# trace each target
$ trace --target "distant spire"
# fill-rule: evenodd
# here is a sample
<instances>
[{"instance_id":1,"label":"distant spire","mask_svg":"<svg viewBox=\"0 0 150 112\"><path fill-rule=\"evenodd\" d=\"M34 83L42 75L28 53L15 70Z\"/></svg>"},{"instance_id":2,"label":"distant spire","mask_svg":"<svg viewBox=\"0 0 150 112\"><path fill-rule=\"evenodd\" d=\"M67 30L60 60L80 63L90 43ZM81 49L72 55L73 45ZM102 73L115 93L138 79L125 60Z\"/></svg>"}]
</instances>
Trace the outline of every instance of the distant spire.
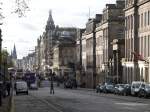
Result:
<instances>
[{"instance_id":1,"label":"distant spire","mask_svg":"<svg viewBox=\"0 0 150 112\"><path fill-rule=\"evenodd\" d=\"M48 22L47 20L46 30L52 30L56 27L55 26L52 15L52 10L50 10L49 13Z\"/></svg>"},{"instance_id":2,"label":"distant spire","mask_svg":"<svg viewBox=\"0 0 150 112\"><path fill-rule=\"evenodd\" d=\"M12 53L12 57L13 59L17 59L17 54L15 45L14 43L14 47Z\"/></svg>"}]
</instances>

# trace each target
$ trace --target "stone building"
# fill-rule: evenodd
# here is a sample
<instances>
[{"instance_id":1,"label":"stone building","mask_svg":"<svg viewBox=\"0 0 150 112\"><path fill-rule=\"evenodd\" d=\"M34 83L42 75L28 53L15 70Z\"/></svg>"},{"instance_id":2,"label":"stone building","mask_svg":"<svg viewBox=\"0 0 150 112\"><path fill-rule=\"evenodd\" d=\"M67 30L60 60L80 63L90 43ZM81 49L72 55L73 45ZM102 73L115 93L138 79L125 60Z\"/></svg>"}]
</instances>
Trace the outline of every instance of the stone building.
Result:
<instances>
[{"instance_id":1,"label":"stone building","mask_svg":"<svg viewBox=\"0 0 150 112\"><path fill-rule=\"evenodd\" d=\"M38 70L42 73L46 72L49 70L47 69L52 69L53 65L53 61L54 55L53 47L59 43L62 39L61 37L63 36L66 37L72 36L76 35L76 28L70 27L60 27L56 25L55 27L54 21L52 17L52 13L50 10L49 15L45 29L45 33L44 31L43 33L37 41L37 48L36 50L37 54L36 52Z\"/></svg>"},{"instance_id":2,"label":"stone building","mask_svg":"<svg viewBox=\"0 0 150 112\"><path fill-rule=\"evenodd\" d=\"M102 25L103 24L99 23L95 26L97 26L95 30L96 34L96 67L97 79L97 83L104 82L105 80L105 74L103 70L103 66L102 66L104 62L103 59L104 59L103 54L104 56L103 51L103 45L104 47L103 38L103 30Z\"/></svg>"},{"instance_id":3,"label":"stone building","mask_svg":"<svg viewBox=\"0 0 150 112\"><path fill-rule=\"evenodd\" d=\"M96 49L96 43L95 32L96 24L100 22L101 15L97 14L96 13L96 17L92 19L89 19L86 25L86 29L84 33L82 35L82 65L83 73L85 81L84 84L85 82L85 87L90 88L95 88L96 84L96 51L95 53Z\"/></svg>"},{"instance_id":4,"label":"stone building","mask_svg":"<svg viewBox=\"0 0 150 112\"><path fill-rule=\"evenodd\" d=\"M78 82L78 84L82 86L84 81L83 81L82 66L82 33L86 30L84 29L77 29L77 33L76 46L76 78Z\"/></svg>"},{"instance_id":5,"label":"stone building","mask_svg":"<svg viewBox=\"0 0 150 112\"><path fill-rule=\"evenodd\" d=\"M56 40L55 30L55 26L54 21L52 17L52 11L50 11L49 14L48 20L46 25L45 32L45 40L44 38L45 44L45 52L44 50L45 54L45 65L48 66L52 66L53 65L52 60L53 60L53 56L52 49L55 44L55 42L57 39Z\"/></svg>"},{"instance_id":6,"label":"stone building","mask_svg":"<svg viewBox=\"0 0 150 112\"><path fill-rule=\"evenodd\" d=\"M35 52L31 53L24 57L20 60L22 65L21 66L22 68L20 69L24 69L22 70L27 71L36 72L36 65Z\"/></svg>"},{"instance_id":7,"label":"stone building","mask_svg":"<svg viewBox=\"0 0 150 112\"><path fill-rule=\"evenodd\" d=\"M64 76L68 76L72 78L75 78L75 72L76 56L76 28L69 28L63 27L65 28L59 28L57 32L59 33L58 39L57 43L53 46L53 63L52 70L57 74L55 75Z\"/></svg>"},{"instance_id":8,"label":"stone building","mask_svg":"<svg viewBox=\"0 0 150 112\"><path fill-rule=\"evenodd\" d=\"M116 3L117 4L106 4L106 8L104 8L102 16L102 19L98 25L97 23L96 32L96 36L97 40L96 44L97 48L96 55L97 53L97 72L99 77L100 78L96 80L99 82L106 82L110 81L112 82L114 81L113 77L117 74L112 74L114 73L110 71L110 60L113 60L113 47L111 43L114 40L112 39L124 38L124 13L123 8L124 10L125 1L123 0L117 0Z\"/></svg>"},{"instance_id":9,"label":"stone building","mask_svg":"<svg viewBox=\"0 0 150 112\"><path fill-rule=\"evenodd\" d=\"M150 82L150 68L149 64L150 60L149 61L150 53L150 1L148 0L126 0L125 5L125 10L124 8L125 14L125 53L125 57L122 61L123 68L124 74L124 82L129 83L130 83L137 80L140 81Z\"/></svg>"},{"instance_id":10,"label":"stone building","mask_svg":"<svg viewBox=\"0 0 150 112\"><path fill-rule=\"evenodd\" d=\"M54 44L54 40L56 40L55 37L56 37L55 34L55 28L56 30L55 25L52 17L52 13L50 10L49 15L45 29L45 30L41 36L37 39L37 45L35 50L36 52L36 67L39 72L39 74L43 74L43 76L46 72L46 70L50 69L50 65L51 67L53 63L52 64L53 55L52 48Z\"/></svg>"},{"instance_id":11,"label":"stone building","mask_svg":"<svg viewBox=\"0 0 150 112\"><path fill-rule=\"evenodd\" d=\"M109 60L109 68L110 68L109 70L111 74L116 74L114 75L113 76L113 82L116 83L123 83L123 69L121 61L123 57L124 59L125 54L124 50L125 52L125 40L124 38L120 38L118 39L114 39L112 43L111 43L113 46L113 59L111 60Z\"/></svg>"}]
</instances>

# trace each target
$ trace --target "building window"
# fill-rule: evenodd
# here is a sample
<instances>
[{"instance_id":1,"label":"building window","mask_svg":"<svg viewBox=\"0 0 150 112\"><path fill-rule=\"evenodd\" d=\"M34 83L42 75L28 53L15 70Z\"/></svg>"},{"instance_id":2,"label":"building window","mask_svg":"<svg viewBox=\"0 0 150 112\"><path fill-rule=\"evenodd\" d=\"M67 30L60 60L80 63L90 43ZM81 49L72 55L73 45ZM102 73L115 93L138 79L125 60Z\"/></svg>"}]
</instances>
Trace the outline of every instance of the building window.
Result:
<instances>
[{"instance_id":1,"label":"building window","mask_svg":"<svg viewBox=\"0 0 150 112\"><path fill-rule=\"evenodd\" d=\"M125 17L125 31L127 31L127 17Z\"/></svg>"},{"instance_id":2,"label":"building window","mask_svg":"<svg viewBox=\"0 0 150 112\"><path fill-rule=\"evenodd\" d=\"M141 37L141 47L140 45L141 49L141 54L143 54L143 37Z\"/></svg>"},{"instance_id":3,"label":"building window","mask_svg":"<svg viewBox=\"0 0 150 112\"><path fill-rule=\"evenodd\" d=\"M141 51L141 38L139 36L139 53L142 54Z\"/></svg>"},{"instance_id":4,"label":"building window","mask_svg":"<svg viewBox=\"0 0 150 112\"><path fill-rule=\"evenodd\" d=\"M147 24L147 12L145 12L144 15L144 26L148 25Z\"/></svg>"},{"instance_id":5,"label":"building window","mask_svg":"<svg viewBox=\"0 0 150 112\"><path fill-rule=\"evenodd\" d=\"M146 35L144 38L144 44L143 49L144 47L143 51L144 49L144 57L148 56L147 55L146 50L147 46L146 48Z\"/></svg>"},{"instance_id":6,"label":"building window","mask_svg":"<svg viewBox=\"0 0 150 112\"><path fill-rule=\"evenodd\" d=\"M129 22L128 20L129 24L129 31L131 28L131 16L129 16Z\"/></svg>"},{"instance_id":7,"label":"building window","mask_svg":"<svg viewBox=\"0 0 150 112\"><path fill-rule=\"evenodd\" d=\"M148 56L150 56L150 34L148 37Z\"/></svg>"},{"instance_id":8,"label":"building window","mask_svg":"<svg viewBox=\"0 0 150 112\"><path fill-rule=\"evenodd\" d=\"M133 16L131 14L131 31L133 28Z\"/></svg>"},{"instance_id":9,"label":"building window","mask_svg":"<svg viewBox=\"0 0 150 112\"><path fill-rule=\"evenodd\" d=\"M147 36L146 41L146 46L147 58L149 55L149 49L148 46L149 48L148 42L149 44L149 36Z\"/></svg>"},{"instance_id":10,"label":"building window","mask_svg":"<svg viewBox=\"0 0 150 112\"><path fill-rule=\"evenodd\" d=\"M148 25L150 25L150 11L148 11Z\"/></svg>"},{"instance_id":11,"label":"building window","mask_svg":"<svg viewBox=\"0 0 150 112\"><path fill-rule=\"evenodd\" d=\"M143 12L141 15L141 29L143 26Z\"/></svg>"}]
</instances>

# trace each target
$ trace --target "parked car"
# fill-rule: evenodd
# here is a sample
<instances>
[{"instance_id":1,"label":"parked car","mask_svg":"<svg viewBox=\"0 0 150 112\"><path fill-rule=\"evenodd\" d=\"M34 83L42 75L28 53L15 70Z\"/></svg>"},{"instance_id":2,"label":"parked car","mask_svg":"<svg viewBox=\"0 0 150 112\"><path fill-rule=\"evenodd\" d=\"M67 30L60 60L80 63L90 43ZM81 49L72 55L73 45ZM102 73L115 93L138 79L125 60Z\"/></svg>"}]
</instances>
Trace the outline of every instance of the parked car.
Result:
<instances>
[{"instance_id":1,"label":"parked car","mask_svg":"<svg viewBox=\"0 0 150 112\"><path fill-rule=\"evenodd\" d=\"M103 83L100 87L100 92L105 92L105 85Z\"/></svg>"},{"instance_id":2,"label":"parked car","mask_svg":"<svg viewBox=\"0 0 150 112\"><path fill-rule=\"evenodd\" d=\"M114 85L112 84L105 84L103 90L104 93L114 93Z\"/></svg>"},{"instance_id":3,"label":"parked car","mask_svg":"<svg viewBox=\"0 0 150 112\"><path fill-rule=\"evenodd\" d=\"M38 87L37 83L34 83L30 84L30 89L32 89L37 90L38 88Z\"/></svg>"},{"instance_id":4,"label":"parked car","mask_svg":"<svg viewBox=\"0 0 150 112\"><path fill-rule=\"evenodd\" d=\"M147 84L143 83L142 85L141 83L140 89L138 95L140 97L145 97L145 98L150 96L150 84Z\"/></svg>"},{"instance_id":5,"label":"parked car","mask_svg":"<svg viewBox=\"0 0 150 112\"><path fill-rule=\"evenodd\" d=\"M20 93L26 93L28 96L28 87L26 82L24 81L17 81L15 84L16 88L15 86L16 90L16 95L18 95Z\"/></svg>"},{"instance_id":6,"label":"parked car","mask_svg":"<svg viewBox=\"0 0 150 112\"><path fill-rule=\"evenodd\" d=\"M100 93L100 88L101 84L98 84L96 87L96 93Z\"/></svg>"},{"instance_id":7,"label":"parked car","mask_svg":"<svg viewBox=\"0 0 150 112\"><path fill-rule=\"evenodd\" d=\"M64 88L71 88L72 89L73 88L73 84L72 84L71 80L66 80L68 81L64 82Z\"/></svg>"},{"instance_id":8,"label":"parked car","mask_svg":"<svg viewBox=\"0 0 150 112\"><path fill-rule=\"evenodd\" d=\"M125 84L124 86L123 95L126 96L131 95L131 85L129 84Z\"/></svg>"},{"instance_id":9,"label":"parked car","mask_svg":"<svg viewBox=\"0 0 150 112\"><path fill-rule=\"evenodd\" d=\"M124 89L124 84L116 84L114 88L114 94L121 94L122 96Z\"/></svg>"},{"instance_id":10,"label":"parked car","mask_svg":"<svg viewBox=\"0 0 150 112\"><path fill-rule=\"evenodd\" d=\"M138 81L133 81L131 85L131 95L136 96L137 96L140 90L140 87L143 83L144 85L144 82Z\"/></svg>"}]
</instances>

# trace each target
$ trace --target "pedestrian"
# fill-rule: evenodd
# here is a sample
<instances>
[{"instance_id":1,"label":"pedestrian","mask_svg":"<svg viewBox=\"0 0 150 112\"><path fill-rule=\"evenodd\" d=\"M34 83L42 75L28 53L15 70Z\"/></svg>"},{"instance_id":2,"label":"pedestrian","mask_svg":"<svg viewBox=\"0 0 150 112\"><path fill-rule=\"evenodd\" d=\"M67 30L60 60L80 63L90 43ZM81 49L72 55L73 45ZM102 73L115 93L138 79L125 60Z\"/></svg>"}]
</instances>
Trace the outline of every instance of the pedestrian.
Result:
<instances>
[{"instance_id":1,"label":"pedestrian","mask_svg":"<svg viewBox=\"0 0 150 112\"><path fill-rule=\"evenodd\" d=\"M7 94L8 93L7 95L10 96L10 92L11 84L9 81L6 83Z\"/></svg>"},{"instance_id":2,"label":"pedestrian","mask_svg":"<svg viewBox=\"0 0 150 112\"><path fill-rule=\"evenodd\" d=\"M51 80L50 84L51 82L50 89L50 94L54 94L54 89L53 80L53 76L51 76Z\"/></svg>"}]
</instances>

